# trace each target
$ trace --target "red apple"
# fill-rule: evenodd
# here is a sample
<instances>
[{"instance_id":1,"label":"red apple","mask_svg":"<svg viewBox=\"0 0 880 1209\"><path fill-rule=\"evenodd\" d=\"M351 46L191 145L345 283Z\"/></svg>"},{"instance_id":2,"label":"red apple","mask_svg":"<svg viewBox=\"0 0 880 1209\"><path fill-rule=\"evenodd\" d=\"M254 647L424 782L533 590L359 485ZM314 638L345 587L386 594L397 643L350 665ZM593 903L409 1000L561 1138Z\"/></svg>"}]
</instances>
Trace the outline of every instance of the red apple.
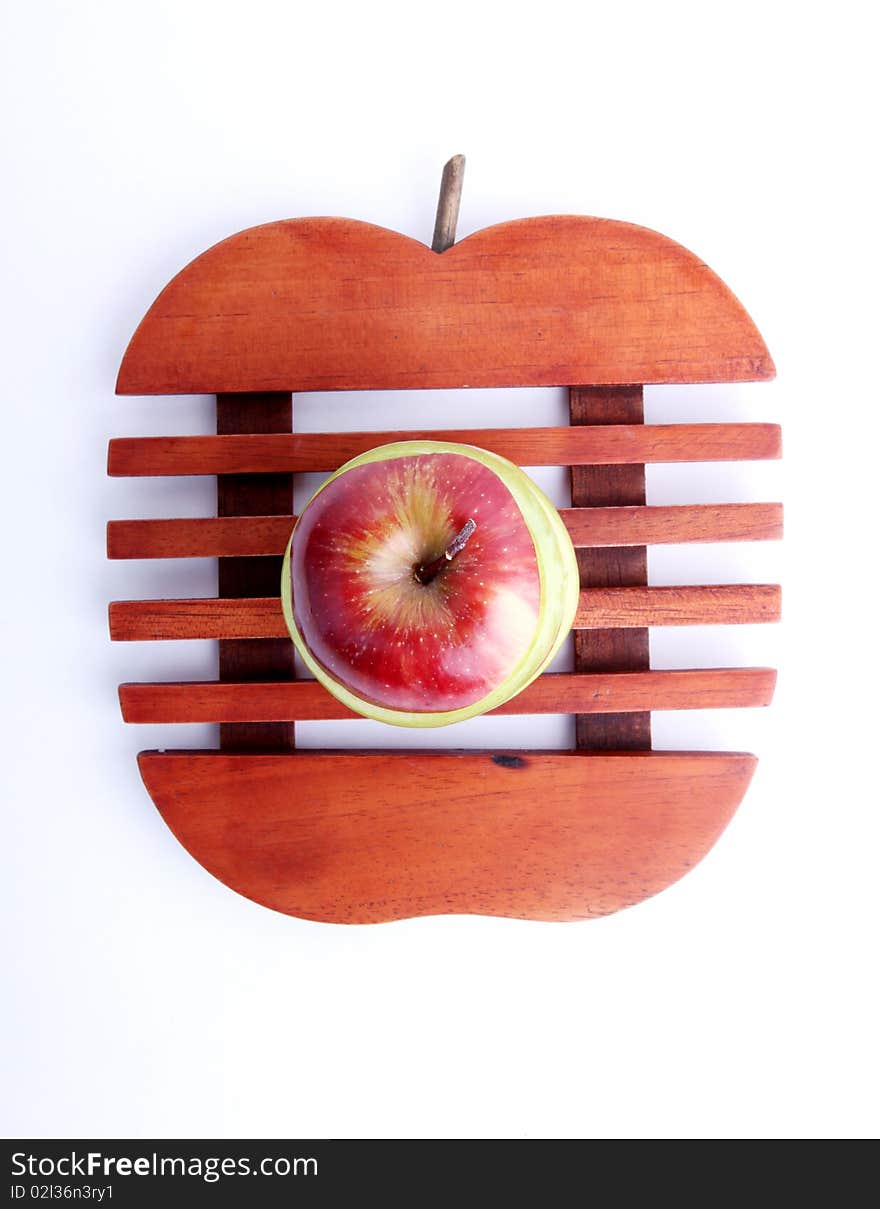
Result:
<instances>
[{"instance_id":1,"label":"red apple","mask_svg":"<svg viewBox=\"0 0 880 1209\"><path fill-rule=\"evenodd\" d=\"M573 548L556 510L526 474L507 460L474 447L422 440L388 445L353 459L328 479L305 506L292 534L282 569L282 602L290 634L310 670L341 701L364 716L404 726L437 726L469 718L502 704L537 676L555 654L571 627L577 602L578 574Z\"/></svg>"}]
</instances>

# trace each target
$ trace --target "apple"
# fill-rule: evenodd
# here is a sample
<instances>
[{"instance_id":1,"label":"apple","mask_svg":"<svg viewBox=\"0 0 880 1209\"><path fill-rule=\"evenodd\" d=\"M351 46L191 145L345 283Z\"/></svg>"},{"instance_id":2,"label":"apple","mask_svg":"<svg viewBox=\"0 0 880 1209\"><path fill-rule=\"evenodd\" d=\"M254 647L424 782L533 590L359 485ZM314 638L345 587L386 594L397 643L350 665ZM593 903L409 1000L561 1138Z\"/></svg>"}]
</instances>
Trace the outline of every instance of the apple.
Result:
<instances>
[{"instance_id":1,"label":"apple","mask_svg":"<svg viewBox=\"0 0 880 1209\"><path fill-rule=\"evenodd\" d=\"M283 561L281 593L284 615L291 637L311 673L341 702L363 716L401 726L427 727L451 724L494 709L526 687L551 662L571 628L578 600L579 576L572 542L555 508L531 479L509 460L473 446L434 441L411 441L382 446L352 459L326 480L305 506L293 530Z\"/></svg>"}]
</instances>

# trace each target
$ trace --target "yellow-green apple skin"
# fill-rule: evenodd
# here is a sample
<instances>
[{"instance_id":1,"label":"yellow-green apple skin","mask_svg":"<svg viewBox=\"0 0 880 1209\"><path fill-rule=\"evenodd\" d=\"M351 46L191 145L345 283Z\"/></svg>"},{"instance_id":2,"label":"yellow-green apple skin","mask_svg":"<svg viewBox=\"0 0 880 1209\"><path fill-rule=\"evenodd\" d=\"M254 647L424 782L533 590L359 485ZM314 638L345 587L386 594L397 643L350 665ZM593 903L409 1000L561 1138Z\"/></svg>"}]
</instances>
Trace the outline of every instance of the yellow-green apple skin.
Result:
<instances>
[{"instance_id":1,"label":"yellow-green apple skin","mask_svg":"<svg viewBox=\"0 0 880 1209\"><path fill-rule=\"evenodd\" d=\"M433 727L459 722L496 708L526 687L551 662L571 628L578 603L579 577L573 545L556 509L532 480L508 460L477 447L443 442L415 441L382 446L351 460L334 473L309 500L296 523L284 557L281 590L284 615L291 637L310 671L341 702L362 716L405 727Z\"/></svg>"}]
</instances>

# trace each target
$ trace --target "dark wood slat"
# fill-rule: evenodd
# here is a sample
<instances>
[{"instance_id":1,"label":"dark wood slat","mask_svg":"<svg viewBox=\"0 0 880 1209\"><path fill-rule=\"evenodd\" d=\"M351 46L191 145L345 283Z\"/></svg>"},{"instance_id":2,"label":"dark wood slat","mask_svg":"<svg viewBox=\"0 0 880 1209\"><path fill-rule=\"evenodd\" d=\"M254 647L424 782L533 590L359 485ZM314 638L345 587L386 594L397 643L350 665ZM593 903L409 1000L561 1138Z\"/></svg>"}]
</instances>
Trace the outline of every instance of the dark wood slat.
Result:
<instances>
[{"instance_id":1,"label":"dark wood slat","mask_svg":"<svg viewBox=\"0 0 880 1209\"><path fill-rule=\"evenodd\" d=\"M767 706L771 702L776 678L775 670L763 668L723 668L600 674L556 673L542 676L494 713L507 715L524 714L587 713L594 715L650 709L681 710ZM277 683L225 683L211 682L122 684L118 692L125 722L154 724L353 719L359 717L340 703L316 680Z\"/></svg>"},{"instance_id":2,"label":"dark wood slat","mask_svg":"<svg viewBox=\"0 0 880 1209\"><path fill-rule=\"evenodd\" d=\"M295 674L293 647L286 635L245 642L234 638L219 641L219 681L292 680ZM218 517L274 514L289 515L293 507L293 476L289 473L222 475L217 480ZM288 393L217 395L217 431L222 437L242 433L290 433L292 426L292 396ZM281 559L277 556L223 558L218 564L218 597L225 598L265 597L278 592L281 573ZM291 751L295 746L294 725L288 721L221 721L219 739L221 751Z\"/></svg>"},{"instance_id":3,"label":"dark wood slat","mask_svg":"<svg viewBox=\"0 0 880 1209\"><path fill-rule=\"evenodd\" d=\"M576 547L599 547L649 544L735 542L777 540L782 537L782 505L775 503L630 507L565 508L559 512ZM139 559L205 557L256 557L283 553L296 517L282 516L124 520L109 522L107 529L107 552L110 559Z\"/></svg>"},{"instance_id":4,"label":"dark wood slat","mask_svg":"<svg viewBox=\"0 0 880 1209\"><path fill-rule=\"evenodd\" d=\"M636 628L594 628L575 633L575 669L580 672L604 671L609 672L638 671L650 668L648 628ZM580 509L605 508L621 505L645 506L645 464L571 466L571 502ZM644 424L643 387L635 385L615 387L571 387L569 392L571 425L600 427ZM651 750L651 713L647 711L597 715L579 712L575 718L576 746L579 750ZM645 545L620 545L598 549L579 549L577 555L581 587L587 589L647 585L647 551Z\"/></svg>"},{"instance_id":5,"label":"dark wood slat","mask_svg":"<svg viewBox=\"0 0 880 1209\"><path fill-rule=\"evenodd\" d=\"M469 429L340 433L118 438L109 442L108 473L112 476L135 476L314 472L334 470L353 457L381 445L406 440L433 440L472 444L497 453L520 465L589 465L777 459L781 454L780 427L772 424L691 424L687 425L616 425L576 428Z\"/></svg>"},{"instance_id":6,"label":"dark wood slat","mask_svg":"<svg viewBox=\"0 0 880 1209\"><path fill-rule=\"evenodd\" d=\"M621 628L663 625L755 624L778 621L780 613L780 589L776 585L724 585L594 589L582 592L574 628ZM278 596L250 599L129 600L111 603L109 613L111 639L123 641L192 639L281 638L287 634Z\"/></svg>"}]
</instances>

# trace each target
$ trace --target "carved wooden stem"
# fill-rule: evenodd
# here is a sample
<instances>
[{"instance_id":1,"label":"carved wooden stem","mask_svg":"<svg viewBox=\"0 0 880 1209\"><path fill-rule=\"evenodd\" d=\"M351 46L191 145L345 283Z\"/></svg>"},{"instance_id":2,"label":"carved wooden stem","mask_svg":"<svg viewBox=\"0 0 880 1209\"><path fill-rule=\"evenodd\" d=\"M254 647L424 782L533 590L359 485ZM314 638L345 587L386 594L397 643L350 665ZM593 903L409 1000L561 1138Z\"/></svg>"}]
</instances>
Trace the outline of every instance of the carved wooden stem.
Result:
<instances>
[{"instance_id":1,"label":"carved wooden stem","mask_svg":"<svg viewBox=\"0 0 880 1209\"><path fill-rule=\"evenodd\" d=\"M432 251L442 253L454 244L459 213L465 163L465 157L457 154L448 161L443 170L432 244Z\"/></svg>"}]
</instances>

